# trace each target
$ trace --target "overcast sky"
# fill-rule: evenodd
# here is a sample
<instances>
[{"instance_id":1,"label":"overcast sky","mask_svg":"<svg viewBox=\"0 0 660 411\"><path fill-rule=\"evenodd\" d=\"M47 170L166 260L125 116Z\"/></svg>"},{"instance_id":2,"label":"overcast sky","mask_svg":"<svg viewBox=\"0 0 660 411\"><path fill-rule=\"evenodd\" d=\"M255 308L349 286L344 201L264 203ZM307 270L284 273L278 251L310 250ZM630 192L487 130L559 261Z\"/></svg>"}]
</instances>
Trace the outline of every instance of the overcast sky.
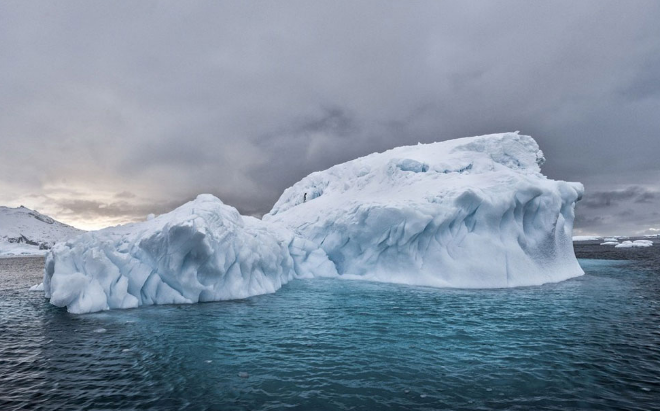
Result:
<instances>
[{"instance_id":1,"label":"overcast sky","mask_svg":"<svg viewBox=\"0 0 660 411\"><path fill-rule=\"evenodd\" d=\"M551 178L584 182L588 193L577 208L576 234L644 234L660 228L660 1L380 1L265 1L261 2L179 1L60 1L40 2L6 1L0 3L0 205L31 207L66 222L85 229L144 219L148 213L164 213L203 192L213 193L245 214L260 215L268 211L284 189L309 173L362 155L402 145L498 132L519 130L536 138L548 159L543 170Z\"/></svg>"}]
</instances>

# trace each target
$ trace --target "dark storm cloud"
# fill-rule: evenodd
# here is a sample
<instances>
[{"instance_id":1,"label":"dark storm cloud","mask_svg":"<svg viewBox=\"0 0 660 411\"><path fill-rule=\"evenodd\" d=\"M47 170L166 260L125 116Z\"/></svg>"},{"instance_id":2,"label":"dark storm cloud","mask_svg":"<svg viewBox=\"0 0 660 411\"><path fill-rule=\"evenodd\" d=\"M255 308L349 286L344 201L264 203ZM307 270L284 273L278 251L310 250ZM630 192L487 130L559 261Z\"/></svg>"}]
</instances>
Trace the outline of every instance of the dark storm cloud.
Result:
<instances>
[{"instance_id":1,"label":"dark storm cloud","mask_svg":"<svg viewBox=\"0 0 660 411\"><path fill-rule=\"evenodd\" d=\"M593 232L604 234L615 234L619 233L632 234L655 234L659 225L658 213L656 210L660 209L660 196L657 190L634 185L614 190L587 192L582 200L578 205L576 211L577 216L575 223L576 227Z\"/></svg>"},{"instance_id":2,"label":"dark storm cloud","mask_svg":"<svg viewBox=\"0 0 660 411\"><path fill-rule=\"evenodd\" d=\"M4 2L0 5L0 203L33 202L25 206L47 207L69 219L77 213L99 221L131 220L183 202L202 192L210 192L247 214L267 212L282 191L307 174L353 158L396 146L517 129L536 138L548 159L543 171L552 178L583 182L588 190L578 211L577 231L643 231L660 225L650 210L657 207L660 142L660 2L650 1L569 1L534 2L514 1L214 2L210 1ZM625 220L616 216L623 206L635 212Z\"/></svg>"},{"instance_id":3,"label":"dark storm cloud","mask_svg":"<svg viewBox=\"0 0 660 411\"><path fill-rule=\"evenodd\" d=\"M129 199L137 197L136 196L136 195L128 191L123 191L114 195L115 198Z\"/></svg>"},{"instance_id":4,"label":"dark storm cloud","mask_svg":"<svg viewBox=\"0 0 660 411\"><path fill-rule=\"evenodd\" d=\"M575 219L575 223L583 227L591 229L596 228L602 227L606 222L606 218L602 216L589 216L585 214L578 214Z\"/></svg>"},{"instance_id":5,"label":"dark storm cloud","mask_svg":"<svg viewBox=\"0 0 660 411\"><path fill-rule=\"evenodd\" d=\"M658 194L657 192L651 191L639 186L632 186L624 189L607 191L601 191L593 193L588 193L582 201L581 205L590 208L598 208L611 207L619 204L622 202L633 202L639 204L648 204L653 202L657 198Z\"/></svg>"}]
</instances>

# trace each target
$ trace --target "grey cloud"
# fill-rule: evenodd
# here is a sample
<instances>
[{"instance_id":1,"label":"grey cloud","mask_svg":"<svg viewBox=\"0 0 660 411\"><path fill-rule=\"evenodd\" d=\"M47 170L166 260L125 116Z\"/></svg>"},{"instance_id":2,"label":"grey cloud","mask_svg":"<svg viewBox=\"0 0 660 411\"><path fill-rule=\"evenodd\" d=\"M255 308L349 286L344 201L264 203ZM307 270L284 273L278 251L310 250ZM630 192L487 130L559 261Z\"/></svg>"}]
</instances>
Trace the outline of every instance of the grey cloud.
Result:
<instances>
[{"instance_id":1,"label":"grey cloud","mask_svg":"<svg viewBox=\"0 0 660 411\"><path fill-rule=\"evenodd\" d=\"M601 191L593 193L587 192L580 205L590 208L598 208L611 207L619 204L622 202L634 202L640 204L650 203L657 198L657 192L651 191L639 186L632 186L624 189L607 191Z\"/></svg>"},{"instance_id":2,"label":"grey cloud","mask_svg":"<svg viewBox=\"0 0 660 411\"><path fill-rule=\"evenodd\" d=\"M137 196L131 192L127 191L123 191L114 195L115 198L129 199L134 198Z\"/></svg>"},{"instance_id":3,"label":"grey cloud","mask_svg":"<svg viewBox=\"0 0 660 411\"><path fill-rule=\"evenodd\" d=\"M654 200L658 198L658 193L656 192L645 191L637 196L634 201L639 204L646 204L653 203L653 199Z\"/></svg>"},{"instance_id":4,"label":"grey cloud","mask_svg":"<svg viewBox=\"0 0 660 411\"><path fill-rule=\"evenodd\" d=\"M651 234L650 228L658 226L660 222L658 218L660 214L656 211L660 206L658 192L641 186L634 185L614 190L606 190L586 193L583 200L579 202L576 208L576 214L575 227L578 232L609 234L625 233L634 235Z\"/></svg>"},{"instance_id":5,"label":"grey cloud","mask_svg":"<svg viewBox=\"0 0 660 411\"><path fill-rule=\"evenodd\" d=\"M628 209L630 210L624 210L615 214L618 217L622 218L629 219L635 216L635 212L636 211Z\"/></svg>"},{"instance_id":6,"label":"grey cloud","mask_svg":"<svg viewBox=\"0 0 660 411\"><path fill-rule=\"evenodd\" d=\"M143 219L150 213L161 214L170 211L174 208L180 206L183 202L174 201L159 203L138 204L130 203L126 201L119 201L107 203L91 200L74 200L65 200L55 201L56 206L60 208L62 213L66 215L71 214L86 216L90 218L99 217L103 217L120 218L126 221L135 221Z\"/></svg>"},{"instance_id":7,"label":"grey cloud","mask_svg":"<svg viewBox=\"0 0 660 411\"><path fill-rule=\"evenodd\" d=\"M575 224L583 228L587 228L600 227L606 222L606 218L602 216L593 216L577 215L575 220Z\"/></svg>"}]
</instances>

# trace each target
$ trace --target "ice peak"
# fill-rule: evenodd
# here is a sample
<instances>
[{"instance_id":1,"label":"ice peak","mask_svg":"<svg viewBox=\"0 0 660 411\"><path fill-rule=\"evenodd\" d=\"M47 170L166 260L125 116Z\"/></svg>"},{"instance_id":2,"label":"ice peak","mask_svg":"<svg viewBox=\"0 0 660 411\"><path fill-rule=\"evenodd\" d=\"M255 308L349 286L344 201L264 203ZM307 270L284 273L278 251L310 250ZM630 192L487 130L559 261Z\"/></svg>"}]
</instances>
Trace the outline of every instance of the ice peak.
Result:
<instances>
[{"instance_id":1,"label":"ice peak","mask_svg":"<svg viewBox=\"0 0 660 411\"><path fill-rule=\"evenodd\" d=\"M194 201L199 202L212 202L217 203L224 204L219 198L211 194L199 194Z\"/></svg>"},{"instance_id":2,"label":"ice peak","mask_svg":"<svg viewBox=\"0 0 660 411\"><path fill-rule=\"evenodd\" d=\"M271 211L270 216L283 212L297 205L313 200L330 191L336 194L340 192L352 197L373 201L379 199L386 201L398 199L397 192L407 192L411 195L422 196L427 184L440 185L455 185L469 176L485 174L514 172L518 174L540 174L540 167L546 159L535 140L531 137L514 132L510 132L399 147L380 153L375 153L332 167L326 171L312 173L284 192ZM415 192L414 187L419 187L419 192Z\"/></svg>"}]
</instances>

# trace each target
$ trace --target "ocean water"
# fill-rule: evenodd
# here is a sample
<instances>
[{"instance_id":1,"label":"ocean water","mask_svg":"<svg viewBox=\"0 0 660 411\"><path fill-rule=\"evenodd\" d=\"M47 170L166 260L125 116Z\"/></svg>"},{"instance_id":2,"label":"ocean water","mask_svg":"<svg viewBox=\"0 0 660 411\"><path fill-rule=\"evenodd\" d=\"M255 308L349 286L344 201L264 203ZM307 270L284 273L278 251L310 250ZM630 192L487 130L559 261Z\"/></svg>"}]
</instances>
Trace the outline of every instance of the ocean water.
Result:
<instances>
[{"instance_id":1,"label":"ocean water","mask_svg":"<svg viewBox=\"0 0 660 411\"><path fill-rule=\"evenodd\" d=\"M326 279L293 281L275 294L238 301L181 306L162 306L75 316L48 304L41 293L28 292L26 288L40 281L43 262L41 258L0 259L0 409L137 409L298 410L330 410L615 409L638 410L660 409L660 244L650 249L615 250L588 243L575 246L587 275L572 280L536 287L495 290L455 290Z\"/></svg>"}]
</instances>

